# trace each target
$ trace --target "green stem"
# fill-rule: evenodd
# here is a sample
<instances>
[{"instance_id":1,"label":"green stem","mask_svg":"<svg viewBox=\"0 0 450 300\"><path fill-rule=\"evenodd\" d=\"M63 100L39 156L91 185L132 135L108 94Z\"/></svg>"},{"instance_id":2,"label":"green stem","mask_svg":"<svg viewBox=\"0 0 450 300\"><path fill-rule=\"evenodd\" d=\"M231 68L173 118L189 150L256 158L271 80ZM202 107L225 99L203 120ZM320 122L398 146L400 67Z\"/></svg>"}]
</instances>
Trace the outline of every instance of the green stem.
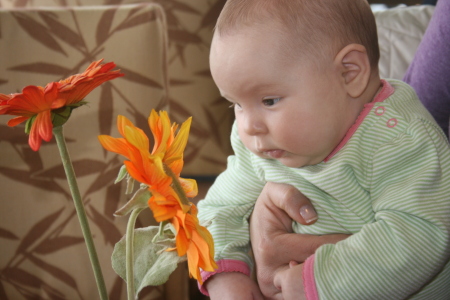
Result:
<instances>
[{"instance_id":1,"label":"green stem","mask_svg":"<svg viewBox=\"0 0 450 300\"><path fill-rule=\"evenodd\" d=\"M144 208L137 208L132 211L127 224L126 235L126 271L127 293L128 300L135 300L134 272L134 232L136 220L139 214Z\"/></svg>"},{"instance_id":2,"label":"green stem","mask_svg":"<svg viewBox=\"0 0 450 300\"><path fill-rule=\"evenodd\" d=\"M190 205L190 203L180 183L178 178L169 167L165 164L163 164L165 173L172 178L172 187L179 197L182 204L187 206L188 208Z\"/></svg>"},{"instance_id":3,"label":"green stem","mask_svg":"<svg viewBox=\"0 0 450 300\"><path fill-rule=\"evenodd\" d=\"M63 126L57 126L52 129L56 140L70 189L84 238L86 244L98 289L100 295L100 299L104 300L108 299L107 293L101 269L95 247L89 225L86 214L77 183L75 174L63 133Z\"/></svg>"},{"instance_id":4,"label":"green stem","mask_svg":"<svg viewBox=\"0 0 450 300\"><path fill-rule=\"evenodd\" d=\"M156 234L155 237L159 236L160 238L163 235L164 231L164 229L165 225L169 223L170 222L166 220L161 222L160 221L158 232L157 236Z\"/></svg>"}]
</instances>

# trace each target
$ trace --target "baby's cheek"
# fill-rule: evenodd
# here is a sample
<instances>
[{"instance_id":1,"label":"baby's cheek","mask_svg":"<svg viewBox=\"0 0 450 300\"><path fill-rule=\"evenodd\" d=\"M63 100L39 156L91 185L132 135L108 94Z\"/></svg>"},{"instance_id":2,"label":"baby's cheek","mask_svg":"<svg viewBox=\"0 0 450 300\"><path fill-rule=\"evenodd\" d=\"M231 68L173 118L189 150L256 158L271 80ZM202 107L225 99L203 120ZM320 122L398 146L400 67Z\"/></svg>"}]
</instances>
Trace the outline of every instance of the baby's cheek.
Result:
<instances>
[{"instance_id":1,"label":"baby's cheek","mask_svg":"<svg viewBox=\"0 0 450 300\"><path fill-rule=\"evenodd\" d=\"M250 150L253 154L255 149L251 149L253 148L251 141L251 137L250 137L242 131L239 127L239 122L238 125L238 133L239 137L246 148Z\"/></svg>"}]
</instances>

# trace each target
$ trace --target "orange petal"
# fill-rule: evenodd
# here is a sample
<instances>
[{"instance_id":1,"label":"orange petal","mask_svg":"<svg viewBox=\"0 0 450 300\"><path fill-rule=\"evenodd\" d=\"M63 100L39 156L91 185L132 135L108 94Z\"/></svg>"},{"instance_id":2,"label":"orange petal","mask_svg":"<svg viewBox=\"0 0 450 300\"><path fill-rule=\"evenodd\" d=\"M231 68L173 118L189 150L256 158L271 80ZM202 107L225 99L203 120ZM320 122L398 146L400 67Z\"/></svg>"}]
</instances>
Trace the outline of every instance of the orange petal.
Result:
<instances>
[{"instance_id":1,"label":"orange petal","mask_svg":"<svg viewBox=\"0 0 450 300\"><path fill-rule=\"evenodd\" d=\"M159 187L168 191L161 191L162 194L172 193L172 190L170 189L170 185L172 182L172 178L165 173L161 158L156 156L156 157L145 159L144 170L146 176L151 184Z\"/></svg>"},{"instance_id":2,"label":"orange petal","mask_svg":"<svg viewBox=\"0 0 450 300\"><path fill-rule=\"evenodd\" d=\"M140 150L144 152L148 152L149 146L149 141L147 137L144 132L140 129L136 127L129 126L125 126L124 131L126 140L134 146Z\"/></svg>"},{"instance_id":3,"label":"orange petal","mask_svg":"<svg viewBox=\"0 0 450 300\"><path fill-rule=\"evenodd\" d=\"M49 141L52 137L52 130L53 126L51 122L51 115L50 111L44 111L36 116L36 118L33 123L30 131L29 140L29 144L32 150L36 151L40 149L42 139Z\"/></svg>"},{"instance_id":4,"label":"orange petal","mask_svg":"<svg viewBox=\"0 0 450 300\"><path fill-rule=\"evenodd\" d=\"M29 139L28 141L30 146L33 151L38 151L40 147L42 142L40 136L38 135L38 131L35 125L37 123L33 123L32 127L30 131Z\"/></svg>"},{"instance_id":5,"label":"orange petal","mask_svg":"<svg viewBox=\"0 0 450 300\"><path fill-rule=\"evenodd\" d=\"M146 179L142 176L142 174L136 167L133 163L129 161L125 161L124 163L130 176L139 182L143 183L147 183Z\"/></svg>"},{"instance_id":6,"label":"orange petal","mask_svg":"<svg viewBox=\"0 0 450 300\"><path fill-rule=\"evenodd\" d=\"M183 153L186 146L189 134L190 126L192 121L192 117L189 117L181 126L181 127L172 144L168 150L167 151L166 156L169 157L178 156L182 156Z\"/></svg>"},{"instance_id":7,"label":"orange petal","mask_svg":"<svg viewBox=\"0 0 450 300\"><path fill-rule=\"evenodd\" d=\"M174 209L170 209L170 207L163 206L156 209L156 205L154 204L149 204L150 209L152 210L153 214L154 217L157 222L162 222L170 219L174 217L175 215L175 211Z\"/></svg>"},{"instance_id":8,"label":"orange petal","mask_svg":"<svg viewBox=\"0 0 450 300\"><path fill-rule=\"evenodd\" d=\"M202 284L201 276L200 275L198 263L199 263L199 256L198 251L194 244L192 242L189 246L187 251L188 267L190 275L196 279Z\"/></svg>"},{"instance_id":9,"label":"orange petal","mask_svg":"<svg viewBox=\"0 0 450 300\"><path fill-rule=\"evenodd\" d=\"M12 95L10 94L4 94L0 93L0 105L5 105L7 101L11 99L12 97Z\"/></svg>"},{"instance_id":10,"label":"orange petal","mask_svg":"<svg viewBox=\"0 0 450 300\"><path fill-rule=\"evenodd\" d=\"M117 118L117 127L119 131L120 134L124 137L125 137L125 128L126 126L130 126L132 127L134 126L132 122L129 119L122 115L119 115Z\"/></svg>"},{"instance_id":11,"label":"orange petal","mask_svg":"<svg viewBox=\"0 0 450 300\"><path fill-rule=\"evenodd\" d=\"M165 197L157 191L153 189L150 189L151 193L152 193L152 197L149 199L148 204L153 213L154 217L156 221L161 222L166 220L171 219L176 215L177 210L177 206L172 206L158 205L158 202L163 202L165 199Z\"/></svg>"},{"instance_id":12,"label":"orange petal","mask_svg":"<svg viewBox=\"0 0 450 300\"><path fill-rule=\"evenodd\" d=\"M184 191L187 197L192 198L198 195L198 188L196 180L192 179L187 179L179 177L179 180Z\"/></svg>"},{"instance_id":13,"label":"orange petal","mask_svg":"<svg viewBox=\"0 0 450 300\"><path fill-rule=\"evenodd\" d=\"M165 153L167 148L167 143L171 133L170 128L170 120L166 111L160 111L159 114L154 110L152 110L148 119L149 126L153 135L154 139L154 146L152 152L154 154Z\"/></svg>"},{"instance_id":14,"label":"orange petal","mask_svg":"<svg viewBox=\"0 0 450 300\"><path fill-rule=\"evenodd\" d=\"M199 256L199 266L206 271L214 271L214 267L218 267L215 264L214 260L211 260L211 248L209 244L199 233L198 231L193 231L192 234L192 241L196 246L198 248ZM206 230L203 226L203 229L198 228L198 230Z\"/></svg>"},{"instance_id":15,"label":"orange petal","mask_svg":"<svg viewBox=\"0 0 450 300\"><path fill-rule=\"evenodd\" d=\"M103 64L99 70L98 73L107 73L109 72L116 67L116 64L112 62L108 62L108 63Z\"/></svg>"},{"instance_id":16,"label":"orange petal","mask_svg":"<svg viewBox=\"0 0 450 300\"><path fill-rule=\"evenodd\" d=\"M66 102L66 99L59 97L58 85L54 82L52 82L47 85L44 89L44 96L45 102L47 107L51 109L56 109L64 106Z\"/></svg>"},{"instance_id":17,"label":"orange petal","mask_svg":"<svg viewBox=\"0 0 450 300\"><path fill-rule=\"evenodd\" d=\"M43 88L38 86L27 86L23 88L22 93L14 96L8 103L13 108L17 111L17 114L22 114L27 112L33 114L35 114L45 110L51 109L51 105L45 101L44 92Z\"/></svg>"},{"instance_id":18,"label":"orange petal","mask_svg":"<svg viewBox=\"0 0 450 300\"><path fill-rule=\"evenodd\" d=\"M190 215L185 213L181 210L180 209L177 213L177 217L180 223L180 225L181 227L186 229L185 233L186 233L187 238L190 239L190 233L187 227L186 220L186 218L190 218Z\"/></svg>"},{"instance_id":19,"label":"orange petal","mask_svg":"<svg viewBox=\"0 0 450 300\"><path fill-rule=\"evenodd\" d=\"M90 65L83 73L74 75L57 83L60 92L66 100L66 105L76 103L82 100L94 89L103 83L118 77L125 76L119 70L111 71L115 66L115 64L111 62L104 65L99 65L103 60L99 60L90 64Z\"/></svg>"},{"instance_id":20,"label":"orange petal","mask_svg":"<svg viewBox=\"0 0 450 300\"><path fill-rule=\"evenodd\" d=\"M184 165L183 158L182 156L179 156L175 157L170 157L165 159L164 161L168 167L172 170L172 172L178 176L181 172Z\"/></svg>"},{"instance_id":21,"label":"orange petal","mask_svg":"<svg viewBox=\"0 0 450 300\"><path fill-rule=\"evenodd\" d=\"M186 235L186 233L183 227L179 227L176 237L176 245L178 256L184 256L187 252L189 245L190 241L188 239ZM174 220L176 219L178 218L174 218Z\"/></svg>"},{"instance_id":22,"label":"orange petal","mask_svg":"<svg viewBox=\"0 0 450 300\"><path fill-rule=\"evenodd\" d=\"M128 157L128 145L125 139L121 138L114 138L110 136L106 135L99 135L98 138L101 144L106 150L123 155L123 156Z\"/></svg>"},{"instance_id":23,"label":"orange petal","mask_svg":"<svg viewBox=\"0 0 450 300\"><path fill-rule=\"evenodd\" d=\"M65 106L66 102L67 101L63 98L59 98L55 100L54 100L51 105L51 109L57 109L62 107Z\"/></svg>"},{"instance_id":24,"label":"orange petal","mask_svg":"<svg viewBox=\"0 0 450 300\"><path fill-rule=\"evenodd\" d=\"M22 93L26 99L38 109L38 113L40 111L47 110L51 109L51 104L57 97L58 92L55 85L51 84L49 89L45 89L39 86L28 86L22 89Z\"/></svg>"},{"instance_id":25,"label":"orange petal","mask_svg":"<svg viewBox=\"0 0 450 300\"><path fill-rule=\"evenodd\" d=\"M8 126L13 127L29 119L31 117L20 116L9 120L7 123Z\"/></svg>"},{"instance_id":26,"label":"orange petal","mask_svg":"<svg viewBox=\"0 0 450 300\"><path fill-rule=\"evenodd\" d=\"M51 112L49 109L38 114L35 120L34 124L37 124L38 128L39 136L47 142L51 140L53 134L52 133L53 125L51 119Z\"/></svg>"}]
</instances>

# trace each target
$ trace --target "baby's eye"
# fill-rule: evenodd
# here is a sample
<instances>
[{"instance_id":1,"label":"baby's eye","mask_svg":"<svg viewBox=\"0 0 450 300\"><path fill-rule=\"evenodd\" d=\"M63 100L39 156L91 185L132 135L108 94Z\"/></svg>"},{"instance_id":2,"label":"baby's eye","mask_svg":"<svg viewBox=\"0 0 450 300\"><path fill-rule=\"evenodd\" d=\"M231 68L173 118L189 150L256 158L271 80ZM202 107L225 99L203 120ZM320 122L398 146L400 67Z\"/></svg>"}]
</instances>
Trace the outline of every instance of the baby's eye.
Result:
<instances>
[{"instance_id":1,"label":"baby's eye","mask_svg":"<svg viewBox=\"0 0 450 300\"><path fill-rule=\"evenodd\" d=\"M277 103L282 99L280 98L274 98L272 99L263 99L263 101L262 101L265 106L272 106Z\"/></svg>"}]
</instances>

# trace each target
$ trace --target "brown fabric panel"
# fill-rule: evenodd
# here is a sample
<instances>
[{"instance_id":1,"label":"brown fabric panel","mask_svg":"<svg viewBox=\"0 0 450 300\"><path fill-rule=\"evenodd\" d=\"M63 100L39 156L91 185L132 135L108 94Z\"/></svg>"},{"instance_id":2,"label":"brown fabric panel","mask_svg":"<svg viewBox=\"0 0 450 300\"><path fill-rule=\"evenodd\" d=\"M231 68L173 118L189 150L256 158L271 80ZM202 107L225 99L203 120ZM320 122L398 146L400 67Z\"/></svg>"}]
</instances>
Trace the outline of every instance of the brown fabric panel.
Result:
<instances>
[{"instance_id":1,"label":"brown fabric panel","mask_svg":"<svg viewBox=\"0 0 450 300\"><path fill-rule=\"evenodd\" d=\"M68 146L71 155L105 279L110 299L126 299L125 283L112 270L110 259L114 244L124 235L127 219L113 218L112 213L127 200L120 185L112 184L124 159L114 154L104 152L97 139L98 134L118 135L115 122L118 114L123 114L143 128L148 127L146 119L152 108L168 109L167 48L166 31L162 12L158 6L148 3L136 5L106 6L88 8L83 7L0 10L0 92L7 93L19 91L26 85L44 85L48 82L61 79L84 70L91 61L103 58L107 61L114 61L126 76L104 84L86 98L89 104L75 110L64 128ZM2 252L0 259L0 299L98 299L98 292L55 142L44 143L38 152L31 151L22 127L10 128L5 125L9 117L1 116L0 121L0 245ZM141 299L164 299L164 287L151 287L142 292ZM148 216L141 224L155 222Z\"/></svg>"},{"instance_id":2,"label":"brown fabric panel","mask_svg":"<svg viewBox=\"0 0 450 300\"><path fill-rule=\"evenodd\" d=\"M109 4L116 5L155 2L161 4L164 10L169 33L168 49L165 43L157 43L164 57L154 60L154 40L151 33L144 34L133 31L133 36L141 37L141 41L128 44L122 42L129 38L129 32L140 27L125 28L145 18L130 20L117 31L121 19L113 6L100 8L102 13L96 15L95 20L86 24L70 23L70 17L66 21L55 20L68 26L58 28L51 14L44 19L42 13L36 22L46 28L34 37L21 28L24 42L18 42L14 48L26 47L6 57L0 57L0 69L6 69L3 62L11 61L8 72L13 72L15 77L0 71L0 92L10 92L9 84L13 80L16 91L28 84L42 84L81 70L84 66L80 60L84 54L71 52L66 48L81 49L84 41L77 36L77 25L81 28L91 51L96 45L99 52L104 48L109 56L104 59L115 61L127 74L128 80L122 78L105 85L89 96L90 108L81 108L73 113L81 114L81 110L90 110L80 117L82 123L97 119L90 127L102 132L117 135L114 125L116 114L121 113L131 117L140 127L145 128L149 109L134 103L146 98L151 99L154 107L171 107L170 112L174 121L180 122L190 115L194 117L190 139L185 153L186 163L183 175L214 176L225 169L226 158L231 152L229 141L230 128L234 117L226 102L221 98L209 72L208 58L213 26L225 0L145 0L0 0L0 7L10 9L14 7L26 8L56 6L93 10L83 7ZM121 187L110 184L122 159L103 153L97 159L82 157L77 160L77 170L82 170L86 197L96 205L88 209L93 227L98 230L96 241L109 247L117 234L107 229L113 224L123 233L124 220L114 218L111 213L125 201L124 196L116 197ZM15 178L7 178L7 184L21 180L41 193L37 196L33 190L26 192L25 198L45 199L48 192L62 194L68 199L67 189L61 188L64 179L55 176L49 180L43 180L34 174L57 164L47 158L57 155L45 145L45 154L37 154L28 149L26 139L19 128L13 129L5 128L4 119L0 119L0 153L7 151L9 156L27 164L17 167L0 170L0 182L4 181L5 173ZM158 298L165 294L165 299L187 299L187 287L183 278L188 278L186 267L180 266L164 288L160 287L156 291L148 289L142 293ZM123 299L125 288L122 281L111 275L112 279L108 279L108 289L113 299ZM78 121L70 120L66 130L70 140L69 147L78 147L77 135L82 130L69 125ZM194 282L190 279L189 288L190 299L201 299ZM146 56L131 54L134 47L148 52L152 59L138 59ZM140 218L139 226L145 226L152 223L151 213ZM1 44L6 32L2 23L0 30L0 49L11 49L12 45L6 48ZM142 66L151 70L151 76L143 76L137 71ZM46 59L32 60L33 47ZM13 192L7 194L0 192L0 198L18 199ZM158 98L154 96L144 96L158 91L159 85L165 88ZM98 102L105 112L99 119L98 114L90 111L98 109ZM23 229L33 225L29 221L16 225ZM110 263L106 254L103 264L109 273ZM73 61L74 57L79 64L58 63L65 59ZM156 22L154 29L162 30L162 22ZM50 51L56 54L56 59L45 56ZM23 238L24 232L15 232L17 239ZM28 78L37 69L32 83ZM16 224L8 224L5 229L15 228ZM92 151L92 149L75 149L70 151ZM164 17L156 10L158 21ZM146 91L135 89L146 85ZM8 251L13 251L14 246L8 245ZM37 39L43 41L36 48ZM91 276L86 269L83 276ZM66 270L65 266L57 264L62 270ZM96 291L91 288L90 292L96 295ZM78 263L86 266L88 261ZM170 96L167 88L170 81ZM54 186L53 181L57 181L59 185ZM96 145L97 141L88 141ZM0 157L0 169L3 162ZM77 226L73 220L75 231ZM88 25L91 31L88 35Z\"/></svg>"},{"instance_id":3,"label":"brown fabric panel","mask_svg":"<svg viewBox=\"0 0 450 300\"><path fill-rule=\"evenodd\" d=\"M152 0L26 0L0 0L0 7L66 6L70 7L115 4L145 3L154 2L159 3L164 9L167 21L169 38L168 61L168 69L170 80L170 96L171 108L170 113L175 122L183 122L188 116L193 116L192 130L185 154L186 160L183 172L184 176L216 176L226 168L226 158L232 153L229 139L231 127L234 117L233 111L229 109L226 101L222 100L209 72L209 49L215 22L226 0ZM106 19L99 28L97 37L100 41L108 32L109 25ZM50 47L51 41L47 41Z\"/></svg>"}]
</instances>

